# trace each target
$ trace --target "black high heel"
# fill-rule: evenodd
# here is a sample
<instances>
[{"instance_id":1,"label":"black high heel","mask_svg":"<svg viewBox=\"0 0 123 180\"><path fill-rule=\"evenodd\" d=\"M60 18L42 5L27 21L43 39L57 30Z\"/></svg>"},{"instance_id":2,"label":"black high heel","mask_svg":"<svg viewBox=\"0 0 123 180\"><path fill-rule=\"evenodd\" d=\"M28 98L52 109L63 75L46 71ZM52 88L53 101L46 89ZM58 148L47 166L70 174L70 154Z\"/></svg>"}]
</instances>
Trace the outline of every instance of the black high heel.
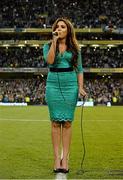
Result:
<instances>
[{"instance_id":1,"label":"black high heel","mask_svg":"<svg viewBox=\"0 0 123 180\"><path fill-rule=\"evenodd\" d=\"M53 169L53 172L56 173L60 173L61 171L61 169L59 168L55 169Z\"/></svg>"},{"instance_id":2,"label":"black high heel","mask_svg":"<svg viewBox=\"0 0 123 180\"><path fill-rule=\"evenodd\" d=\"M66 173L64 174L69 173L69 169L67 169L61 168L61 173ZM61 159L60 164L62 167L62 160L64 159Z\"/></svg>"},{"instance_id":3,"label":"black high heel","mask_svg":"<svg viewBox=\"0 0 123 180\"><path fill-rule=\"evenodd\" d=\"M69 173L69 169L61 169L61 172L67 174L65 173Z\"/></svg>"}]
</instances>

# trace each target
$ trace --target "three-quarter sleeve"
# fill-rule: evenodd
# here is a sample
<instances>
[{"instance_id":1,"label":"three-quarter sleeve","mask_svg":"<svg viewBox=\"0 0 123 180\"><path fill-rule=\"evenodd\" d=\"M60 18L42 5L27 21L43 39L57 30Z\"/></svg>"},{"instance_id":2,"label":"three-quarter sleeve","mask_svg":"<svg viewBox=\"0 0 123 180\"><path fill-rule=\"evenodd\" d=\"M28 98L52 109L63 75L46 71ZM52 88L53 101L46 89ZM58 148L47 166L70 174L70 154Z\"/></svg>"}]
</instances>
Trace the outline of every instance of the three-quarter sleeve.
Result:
<instances>
[{"instance_id":1,"label":"three-quarter sleeve","mask_svg":"<svg viewBox=\"0 0 123 180\"><path fill-rule=\"evenodd\" d=\"M43 57L45 62L47 62L47 57L49 50L49 45L47 44L46 43L43 47Z\"/></svg>"},{"instance_id":2,"label":"three-quarter sleeve","mask_svg":"<svg viewBox=\"0 0 123 180\"><path fill-rule=\"evenodd\" d=\"M77 65L77 73L80 74L78 73L83 73L82 60L81 52L80 50L78 54Z\"/></svg>"}]
</instances>

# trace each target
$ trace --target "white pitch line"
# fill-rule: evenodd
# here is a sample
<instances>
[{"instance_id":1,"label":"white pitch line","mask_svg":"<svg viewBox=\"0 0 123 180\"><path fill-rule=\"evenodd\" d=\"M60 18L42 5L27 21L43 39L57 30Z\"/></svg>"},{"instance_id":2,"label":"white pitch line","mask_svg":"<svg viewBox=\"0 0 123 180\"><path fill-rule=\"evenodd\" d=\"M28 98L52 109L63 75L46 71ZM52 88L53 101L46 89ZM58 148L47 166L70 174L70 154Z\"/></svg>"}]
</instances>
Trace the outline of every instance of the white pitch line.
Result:
<instances>
[{"instance_id":1,"label":"white pitch line","mask_svg":"<svg viewBox=\"0 0 123 180\"><path fill-rule=\"evenodd\" d=\"M24 122L22 121L31 122L47 122L51 120L47 120L35 119L16 119L4 118L0 118L0 121L20 121ZM104 122L102 121L106 122L110 122L108 121L114 122L112 121L116 122L115 121L119 122L123 122L123 120L116 120L118 119L114 120L85 120L87 119L83 120L85 123L87 121L92 122L90 121L95 122L93 121L98 122ZM77 121L76 119L75 121Z\"/></svg>"},{"instance_id":2,"label":"white pitch line","mask_svg":"<svg viewBox=\"0 0 123 180\"><path fill-rule=\"evenodd\" d=\"M11 119L7 118L9 119L5 118L0 118L0 121L20 121L24 122L22 121L27 122L48 122L50 120L46 120L34 119L36 120L32 119Z\"/></svg>"},{"instance_id":3,"label":"white pitch line","mask_svg":"<svg viewBox=\"0 0 123 180\"><path fill-rule=\"evenodd\" d=\"M66 174L62 173L57 173L55 179L56 180L64 180L62 179L67 180L67 178Z\"/></svg>"}]
</instances>

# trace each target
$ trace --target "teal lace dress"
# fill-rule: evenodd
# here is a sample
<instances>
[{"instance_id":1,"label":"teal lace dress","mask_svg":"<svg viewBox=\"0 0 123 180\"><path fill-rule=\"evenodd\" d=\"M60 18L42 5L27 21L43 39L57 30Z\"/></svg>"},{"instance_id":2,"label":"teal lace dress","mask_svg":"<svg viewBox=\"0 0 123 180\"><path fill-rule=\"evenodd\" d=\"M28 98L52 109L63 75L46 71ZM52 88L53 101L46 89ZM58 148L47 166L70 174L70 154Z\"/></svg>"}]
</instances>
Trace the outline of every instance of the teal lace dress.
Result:
<instances>
[{"instance_id":1,"label":"teal lace dress","mask_svg":"<svg viewBox=\"0 0 123 180\"><path fill-rule=\"evenodd\" d=\"M79 54L78 60L78 64L77 69L69 72L51 72L49 71L48 73L46 85L46 96L45 94L46 101L48 105L50 117L51 122L52 121L73 121L74 117L74 113L78 97L78 87L77 74L83 72L81 56L81 51ZM66 51L62 54L58 53L56 56L54 63L51 65L49 65L49 68L66 68L71 67L71 64L72 54L70 51ZM49 50L49 44L45 44L43 47L43 56L46 62L47 59L47 55Z\"/></svg>"}]
</instances>

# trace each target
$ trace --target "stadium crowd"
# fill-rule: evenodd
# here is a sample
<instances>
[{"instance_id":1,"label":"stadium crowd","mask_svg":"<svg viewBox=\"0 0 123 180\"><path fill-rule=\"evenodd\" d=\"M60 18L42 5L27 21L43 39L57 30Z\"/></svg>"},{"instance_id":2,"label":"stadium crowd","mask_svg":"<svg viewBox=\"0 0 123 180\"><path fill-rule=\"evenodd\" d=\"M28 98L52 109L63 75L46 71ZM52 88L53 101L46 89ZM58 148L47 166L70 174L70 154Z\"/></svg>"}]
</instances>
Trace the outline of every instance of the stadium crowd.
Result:
<instances>
[{"instance_id":1,"label":"stadium crowd","mask_svg":"<svg viewBox=\"0 0 123 180\"><path fill-rule=\"evenodd\" d=\"M86 48L82 48L83 65L83 67L88 68L92 68L90 67L95 68L122 68L123 66L123 49L118 47L112 48L92 48L88 47Z\"/></svg>"},{"instance_id":2,"label":"stadium crowd","mask_svg":"<svg viewBox=\"0 0 123 180\"><path fill-rule=\"evenodd\" d=\"M0 79L0 102L5 102L3 103L12 102L26 102L29 104L39 104L37 105L45 104L45 88L46 78L41 79L38 75L37 78L29 79ZM123 103L123 81L122 79L116 80L110 77L110 78L95 79L89 80L86 79L85 82L85 88L88 94L88 101L92 101L96 104L102 104L106 105L109 102L116 104L114 103Z\"/></svg>"},{"instance_id":3,"label":"stadium crowd","mask_svg":"<svg viewBox=\"0 0 123 180\"><path fill-rule=\"evenodd\" d=\"M24 48L9 48L9 50L8 50L5 48L0 48L0 67L16 67L14 68L23 67L28 67L26 68L30 67L37 68L45 67L45 64L43 60L42 49L38 48L35 48L28 47Z\"/></svg>"},{"instance_id":4,"label":"stadium crowd","mask_svg":"<svg viewBox=\"0 0 123 180\"><path fill-rule=\"evenodd\" d=\"M96 104L108 104L106 103L110 102L114 104L119 103L123 103L123 80L121 79L114 79L110 76L107 78L89 80L85 80L85 88L88 94L88 100L90 100L94 102Z\"/></svg>"},{"instance_id":5,"label":"stadium crowd","mask_svg":"<svg viewBox=\"0 0 123 180\"><path fill-rule=\"evenodd\" d=\"M0 79L0 102L5 102L3 103L12 102L26 102L30 104L36 104L40 105L44 103L45 84L45 80L40 80L39 76L35 79L36 78L30 79Z\"/></svg>"},{"instance_id":6,"label":"stadium crowd","mask_svg":"<svg viewBox=\"0 0 123 180\"><path fill-rule=\"evenodd\" d=\"M65 1L67 0L35 0L37 1L29 0L21 0L15 1L13 0L9 1L5 0L0 2L0 28L15 28L16 31L20 31L22 27L23 28L47 28L51 27L55 19L61 16L61 17L65 17L70 18L76 28L101 28L105 29L105 27L116 28L123 28L123 0L112 1L108 0L92 0L85 1L73 0ZM42 78L38 75L37 78L31 78L23 79L18 77L13 79L0 78L0 101L5 103L10 102L26 102L29 104L46 104L45 99L45 91L46 77ZM110 76L107 77L87 79L85 79L84 87L88 94L88 101L92 101L96 104L107 104L108 102L115 103L123 103L123 79L115 79ZM8 67L20 68L18 67L27 68L42 68L47 66L43 59L42 47L32 47L28 46L22 47L12 47L0 47L0 68ZM114 48L106 47L94 47L88 46L86 47L82 47L81 50L84 68L123 68L123 50L122 46L112 47ZM7 33L6 37L1 35L1 42L6 39L15 42L22 39L23 40L49 40L49 36L41 36L40 33L34 34L32 33L24 35L18 33L14 35ZM107 35L102 33L102 35L94 34L89 35L85 33L83 37L78 33L78 40L89 40L122 39L122 36L116 34L112 35L111 33Z\"/></svg>"},{"instance_id":7,"label":"stadium crowd","mask_svg":"<svg viewBox=\"0 0 123 180\"><path fill-rule=\"evenodd\" d=\"M107 0L93 0L83 1L75 0L77 1L69 0L70 1L62 0L63 1L57 0L37 0L35 1L31 0L27 0L23 1L23 0L14 1L14 0L10 1L4 0L6 1L1 1L0 10L0 28L6 27L10 27L17 28L17 27L26 28L34 27L39 28L44 28L51 27L51 25L57 17L61 16L70 18L74 24L76 28L83 28L102 27L111 24L114 26L122 28L123 26L123 13L122 15L123 7L123 0L116 0L118 1L112 0L113 1Z\"/></svg>"},{"instance_id":8,"label":"stadium crowd","mask_svg":"<svg viewBox=\"0 0 123 180\"><path fill-rule=\"evenodd\" d=\"M44 62L42 52L42 48L37 47L39 48L31 47L22 48L18 47L20 48L7 48L9 49L4 48L0 48L0 67L17 67L15 68L22 67L27 67L39 68L46 67L46 65ZM107 49L95 48L85 47L81 49L83 61L83 67L88 68L92 67L95 68L119 68L123 67L123 49L121 48L105 48Z\"/></svg>"}]
</instances>

